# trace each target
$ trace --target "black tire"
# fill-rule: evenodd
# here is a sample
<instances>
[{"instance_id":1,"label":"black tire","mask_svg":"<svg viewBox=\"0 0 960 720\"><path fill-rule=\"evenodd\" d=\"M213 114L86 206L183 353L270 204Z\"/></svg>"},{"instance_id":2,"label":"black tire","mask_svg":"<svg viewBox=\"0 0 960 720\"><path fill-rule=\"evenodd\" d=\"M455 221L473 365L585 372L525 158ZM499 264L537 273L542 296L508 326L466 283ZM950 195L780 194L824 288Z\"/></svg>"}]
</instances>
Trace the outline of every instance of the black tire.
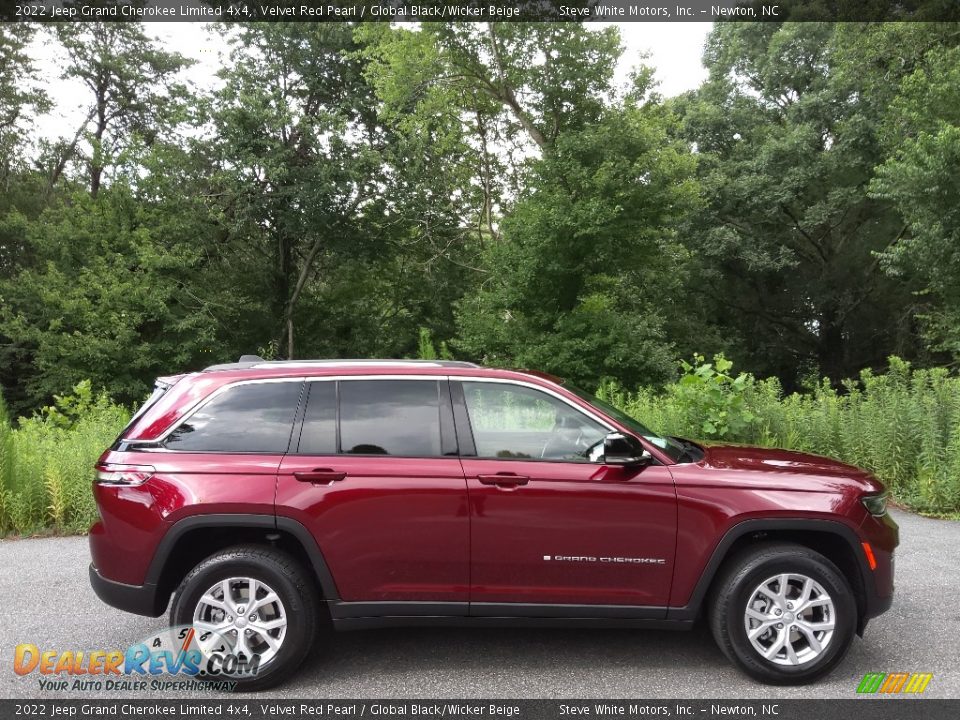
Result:
<instances>
[{"instance_id":1,"label":"black tire","mask_svg":"<svg viewBox=\"0 0 960 720\"><path fill-rule=\"evenodd\" d=\"M849 648L857 625L857 604L849 583L830 560L809 548L800 545L772 543L752 547L732 558L722 570L715 584L708 610L710 628L719 647L732 662L752 678L768 684L795 685L808 683L829 672L842 660ZM797 665L778 664L763 657L750 641L745 626L745 611L755 589L766 580L780 573L796 573L811 578L823 588L833 602L834 633L819 655ZM798 634L800 644L809 642Z\"/></svg>"},{"instance_id":2,"label":"black tire","mask_svg":"<svg viewBox=\"0 0 960 720\"><path fill-rule=\"evenodd\" d=\"M295 559L286 553L268 547L249 545L229 548L208 557L187 574L175 593L170 616L171 626L192 625L196 607L201 597L215 582L234 577L248 577L267 584L276 593L283 605L287 620L286 633L276 655L260 668L254 678L231 677L226 679L237 682L236 691L246 692L264 690L285 681L297 670L312 648L317 629L319 596L313 579Z\"/></svg>"}]
</instances>

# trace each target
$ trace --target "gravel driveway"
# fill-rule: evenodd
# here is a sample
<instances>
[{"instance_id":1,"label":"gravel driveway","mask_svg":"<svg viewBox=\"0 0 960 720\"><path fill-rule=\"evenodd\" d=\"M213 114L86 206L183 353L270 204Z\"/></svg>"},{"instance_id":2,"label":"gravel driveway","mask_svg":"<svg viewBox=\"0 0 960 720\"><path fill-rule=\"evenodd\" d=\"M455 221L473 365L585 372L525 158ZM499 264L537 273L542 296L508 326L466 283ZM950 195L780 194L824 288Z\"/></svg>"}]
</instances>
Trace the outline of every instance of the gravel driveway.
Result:
<instances>
[{"instance_id":1,"label":"gravel driveway","mask_svg":"<svg viewBox=\"0 0 960 720\"><path fill-rule=\"evenodd\" d=\"M314 654L291 683L257 697L296 698L786 698L850 698L865 672L934 672L926 697L960 698L960 611L954 601L960 588L960 524L893 511L902 533L897 560L897 594L893 610L870 623L864 640L857 639L838 670L811 688L772 688L756 683L735 670L719 652L705 626L688 632L626 630L535 630L397 629L324 635ZM32 642L42 649L85 650L128 647L164 627L164 620L128 615L100 603L87 583L88 557L86 537L0 541L0 697L91 697L83 692L41 692L36 673L21 678L13 672L13 651L17 643ZM179 691L169 697L182 698L190 694Z\"/></svg>"}]
</instances>

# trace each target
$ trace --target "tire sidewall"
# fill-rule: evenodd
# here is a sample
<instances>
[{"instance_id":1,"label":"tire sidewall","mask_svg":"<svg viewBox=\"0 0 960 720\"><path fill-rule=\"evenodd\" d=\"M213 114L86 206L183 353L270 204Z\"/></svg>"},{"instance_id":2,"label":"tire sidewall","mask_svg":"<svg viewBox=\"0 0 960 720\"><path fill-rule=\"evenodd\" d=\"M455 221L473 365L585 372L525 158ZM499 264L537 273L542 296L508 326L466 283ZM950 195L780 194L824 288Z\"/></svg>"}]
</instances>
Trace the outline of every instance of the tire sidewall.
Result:
<instances>
[{"instance_id":1,"label":"tire sidewall","mask_svg":"<svg viewBox=\"0 0 960 720\"><path fill-rule=\"evenodd\" d=\"M855 600L847 583L837 570L828 561L805 555L784 554L778 557L759 558L737 575L725 618L729 640L738 663L752 677L768 683L793 684L810 681L827 672L839 662L847 651L855 631L857 612ZM778 665L760 656L748 638L744 623L744 615L747 604L754 590L765 580L780 573L803 574L818 582L833 600L836 618L834 632L826 651L812 662L797 666Z\"/></svg>"},{"instance_id":2,"label":"tire sidewall","mask_svg":"<svg viewBox=\"0 0 960 720\"><path fill-rule=\"evenodd\" d=\"M233 677L228 680L239 682L236 689L247 690L269 687L287 676L300 664L312 644L316 624L309 621L314 610L307 607L295 582L286 574L267 563L249 558L220 558L214 557L200 564L185 579L171 612L171 623L175 625L192 625L194 612L201 597L210 587L223 580L234 577L248 577L262 581L275 591L284 607L287 620L287 628L283 643L277 655L251 679Z\"/></svg>"}]
</instances>

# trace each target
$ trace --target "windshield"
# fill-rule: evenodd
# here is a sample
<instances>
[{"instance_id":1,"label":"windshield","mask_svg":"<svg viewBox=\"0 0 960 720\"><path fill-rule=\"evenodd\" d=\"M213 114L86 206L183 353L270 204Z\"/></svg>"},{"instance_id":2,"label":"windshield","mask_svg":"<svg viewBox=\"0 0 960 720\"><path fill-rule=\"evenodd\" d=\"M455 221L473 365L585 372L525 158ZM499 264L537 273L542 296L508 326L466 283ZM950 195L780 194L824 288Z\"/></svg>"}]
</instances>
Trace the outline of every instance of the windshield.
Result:
<instances>
[{"instance_id":1,"label":"windshield","mask_svg":"<svg viewBox=\"0 0 960 720\"><path fill-rule=\"evenodd\" d=\"M611 404L579 388L565 383L564 387L620 423L636 434L663 451L675 461L679 461L686 452L684 446L672 438L658 435L637 420Z\"/></svg>"}]
</instances>

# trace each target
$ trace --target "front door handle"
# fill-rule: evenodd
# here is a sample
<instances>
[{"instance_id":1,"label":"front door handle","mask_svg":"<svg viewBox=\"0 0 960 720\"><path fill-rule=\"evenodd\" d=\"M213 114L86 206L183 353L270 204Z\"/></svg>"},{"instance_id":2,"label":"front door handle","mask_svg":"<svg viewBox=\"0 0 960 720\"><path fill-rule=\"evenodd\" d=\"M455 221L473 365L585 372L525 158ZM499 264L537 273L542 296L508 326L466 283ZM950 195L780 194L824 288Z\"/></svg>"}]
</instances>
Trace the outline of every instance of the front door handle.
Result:
<instances>
[{"instance_id":1,"label":"front door handle","mask_svg":"<svg viewBox=\"0 0 960 720\"><path fill-rule=\"evenodd\" d=\"M527 484L530 478L527 476L523 476L512 473L499 473L495 474L483 474L476 476L481 484L490 485L494 485L500 487L514 487Z\"/></svg>"},{"instance_id":2,"label":"front door handle","mask_svg":"<svg viewBox=\"0 0 960 720\"><path fill-rule=\"evenodd\" d=\"M297 471L293 472L295 479L302 482L319 483L323 483L330 484L334 482L341 481L347 477L347 473L335 471L329 468L315 468L314 470L308 471Z\"/></svg>"}]
</instances>

